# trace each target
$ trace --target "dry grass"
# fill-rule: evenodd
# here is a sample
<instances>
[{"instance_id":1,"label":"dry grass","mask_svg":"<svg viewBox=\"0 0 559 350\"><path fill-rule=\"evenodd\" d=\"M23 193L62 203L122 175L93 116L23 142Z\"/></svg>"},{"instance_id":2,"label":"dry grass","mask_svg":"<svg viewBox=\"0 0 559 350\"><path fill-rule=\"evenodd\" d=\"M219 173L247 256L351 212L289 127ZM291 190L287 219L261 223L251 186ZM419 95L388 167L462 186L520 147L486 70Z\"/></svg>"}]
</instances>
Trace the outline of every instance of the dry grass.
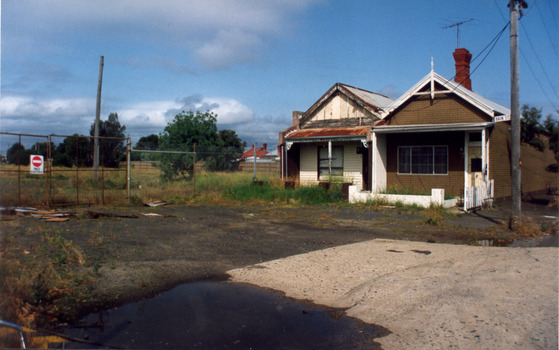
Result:
<instances>
[{"instance_id":1,"label":"dry grass","mask_svg":"<svg viewBox=\"0 0 559 350\"><path fill-rule=\"evenodd\" d=\"M2 164L0 168L0 205L7 206L29 206L42 207L47 206L47 198L52 206L62 205L95 204L128 204L126 182L126 166L117 169L101 169L96 181L92 168L79 168L53 167L50 178L50 183L47 175L37 175L29 174L29 167ZM161 171L154 162L133 162L131 168L130 194L132 203L137 205L156 200L164 200L176 203L190 203L194 201L215 204L228 202L223 197L224 190L243 183L250 183L253 178L253 172L207 172L198 167L195 180L191 179L185 179L169 182L161 180ZM258 179L263 180L273 186L281 187L282 183L278 175L266 175L258 174Z\"/></svg>"},{"instance_id":2,"label":"dry grass","mask_svg":"<svg viewBox=\"0 0 559 350\"><path fill-rule=\"evenodd\" d=\"M0 266L0 296L0 313L3 319L25 326L44 326L62 316L65 318L77 316L77 312L69 307L87 299L91 289L91 282L86 269L80 268L86 263L88 259L81 249L68 240L63 234L55 229L46 231L37 225L25 226L17 220L3 223L3 228L0 234L0 258L2 262ZM29 243L26 236L43 236L40 240Z\"/></svg>"}]
</instances>

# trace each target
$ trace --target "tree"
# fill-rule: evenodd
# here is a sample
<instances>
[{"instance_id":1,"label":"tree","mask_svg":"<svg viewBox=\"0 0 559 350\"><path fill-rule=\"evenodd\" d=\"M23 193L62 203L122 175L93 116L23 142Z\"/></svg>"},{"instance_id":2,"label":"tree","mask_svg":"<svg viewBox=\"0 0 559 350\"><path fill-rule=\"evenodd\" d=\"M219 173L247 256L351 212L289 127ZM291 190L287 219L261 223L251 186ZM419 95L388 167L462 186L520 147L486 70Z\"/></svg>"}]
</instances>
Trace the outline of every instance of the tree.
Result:
<instances>
[{"instance_id":1,"label":"tree","mask_svg":"<svg viewBox=\"0 0 559 350\"><path fill-rule=\"evenodd\" d=\"M31 150L26 150L24 146L19 143L15 143L7 150L7 160L9 164L22 165L29 165L29 159L31 154Z\"/></svg>"},{"instance_id":2,"label":"tree","mask_svg":"<svg viewBox=\"0 0 559 350\"><path fill-rule=\"evenodd\" d=\"M193 152L193 145L196 144L197 149L203 149L217 144L218 136L216 123L217 119L217 115L209 111L204 113L190 111L186 112L183 111L175 116L174 120L165 127L164 131L159 138L159 150ZM162 153L159 165L165 179L170 180L178 176L186 177L191 176L193 169L193 157L189 154L168 154ZM204 153L197 159L205 159Z\"/></svg>"},{"instance_id":3,"label":"tree","mask_svg":"<svg viewBox=\"0 0 559 350\"><path fill-rule=\"evenodd\" d=\"M64 166L69 167L73 166L86 167L91 167L93 163L93 142L87 137L82 136L78 134L73 135L65 138L55 149L53 157L53 164L56 166Z\"/></svg>"},{"instance_id":4,"label":"tree","mask_svg":"<svg viewBox=\"0 0 559 350\"><path fill-rule=\"evenodd\" d=\"M552 172L559 172L559 122L550 115L548 115L545 120L543 125L545 129L549 134L549 141L548 145L549 149L553 151L555 157L556 163L548 166L545 170Z\"/></svg>"},{"instance_id":5,"label":"tree","mask_svg":"<svg viewBox=\"0 0 559 350\"><path fill-rule=\"evenodd\" d=\"M159 143L159 139L158 135L154 134L149 135L141 137L140 138L133 149L140 150L157 150Z\"/></svg>"},{"instance_id":6,"label":"tree","mask_svg":"<svg viewBox=\"0 0 559 350\"><path fill-rule=\"evenodd\" d=\"M116 139L99 139L100 151L100 158L104 167L118 167L119 161L124 158L126 149L125 142L125 133L126 127L121 125L118 119L118 113L111 113L106 121L100 121L99 126L99 137L112 137ZM90 135L94 137L95 131L95 124L93 123L90 130Z\"/></svg>"},{"instance_id":7,"label":"tree","mask_svg":"<svg viewBox=\"0 0 559 350\"><path fill-rule=\"evenodd\" d=\"M209 152L210 155L206 161L205 168L211 171L227 171L236 170L238 166L238 160L243 153L246 146L246 142L242 141L238 136L234 130L227 129L225 130L220 130L218 134L217 144L213 147L215 152Z\"/></svg>"},{"instance_id":8,"label":"tree","mask_svg":"<svg viewBox=\"0 0 559 350\"><path fill-rule=\"evenodd\" d=\"M544 131L544 127L540 124L541 114L541 110L534 107L530 107L527 105L523 105L521 109L521 141L530 145L542 152L545 148L545 144L539 136Z\"/></svg>"},{"instance_id":9,"label":"tree","mask_svg":"<svg viewBox=\"0 0 559 350\"><path fill-rule=\"evenodd\" d=\"M158 149L159 143L159 137L155 133L150 135L141 137L136 144L134 148L136 150L145 150L154 151ZM151 153L151 154L134 152L131 155L131 161L152 160L156 160L158 155Z\"/></svg>"},{"instance_id":10,"label":"tree","mask_svg":"<svg viewBox=\"0 0 559 350\"><path fill-rule=\"evenodd\" d=\"M48 151L47 150L49 145L45 142L36 142L31 148L31 153L35 155L41 155L45 157L46 159ZM50 142L50 148L52 153L55 149L55 146L53 142Z\"/></svg>"}]
</instances>

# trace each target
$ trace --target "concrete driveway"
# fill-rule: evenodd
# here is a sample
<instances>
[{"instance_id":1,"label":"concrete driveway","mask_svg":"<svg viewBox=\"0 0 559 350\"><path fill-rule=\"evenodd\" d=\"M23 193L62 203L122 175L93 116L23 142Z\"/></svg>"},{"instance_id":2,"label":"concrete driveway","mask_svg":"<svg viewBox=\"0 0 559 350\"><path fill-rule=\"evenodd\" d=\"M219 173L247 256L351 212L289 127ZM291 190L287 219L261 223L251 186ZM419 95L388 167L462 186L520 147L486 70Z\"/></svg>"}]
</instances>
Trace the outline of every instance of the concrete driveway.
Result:
<instances>
[{"instance_id":1,"label":"concrete driveway","mask_svg":"<svg viewBox=\"0 0 559 350\"><path fill-rule=\"evenodd\" d=\"M376 340L386 349L558 349L558 247L484 247L375 239L370 241L321 250L229 271L232 281L244 282L285 292L288 297L310 300L318 304L347 309L347 315L390 329L392 334Z\"/></svg>"}]
</instances>

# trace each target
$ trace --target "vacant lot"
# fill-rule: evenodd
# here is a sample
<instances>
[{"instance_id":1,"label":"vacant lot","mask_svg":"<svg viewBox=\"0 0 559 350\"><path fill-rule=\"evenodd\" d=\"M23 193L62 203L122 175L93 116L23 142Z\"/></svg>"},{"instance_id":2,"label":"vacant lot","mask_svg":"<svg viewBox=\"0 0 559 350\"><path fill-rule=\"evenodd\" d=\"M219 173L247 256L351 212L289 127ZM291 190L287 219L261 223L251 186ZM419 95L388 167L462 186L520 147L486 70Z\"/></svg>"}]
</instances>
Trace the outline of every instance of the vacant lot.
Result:
<instances>
[{"instance_id":1,"label":"vacant lot","mask_svg":"<svg viewBox=\"0 0 559 350\"><path fill-rule=\"evenodd\" d=\"M440 210L418 210L402 208L314 206L310 207L250 206L215 207L170 205L156 208L138 207L112 208L77 208L70 211L76 215L66 222L48 222L32 217L4 217L1 223L0 258L3 262L0 277L4 280L0 294L7 296L0 304L2 313L7 319L25 324L36 324L53 327L67 320L71 320L90 310L107 307L152 296L184 282L196 280L226 278L225 271L271 260L331 247L381 238L439 243L477 244L481 240L489 240L501 244L551 232L555 220L544 219L543 215L556 213L556 209L536 206L531 213L533 220L522 232L514 234L505 229L506 210L496 209L468 215L449 214ZM114 214L134 215L138 217L93 217L88 212L93 210ZM146 213L165 214L162 218L141 215Z\"/></svg>"}]
</instances>

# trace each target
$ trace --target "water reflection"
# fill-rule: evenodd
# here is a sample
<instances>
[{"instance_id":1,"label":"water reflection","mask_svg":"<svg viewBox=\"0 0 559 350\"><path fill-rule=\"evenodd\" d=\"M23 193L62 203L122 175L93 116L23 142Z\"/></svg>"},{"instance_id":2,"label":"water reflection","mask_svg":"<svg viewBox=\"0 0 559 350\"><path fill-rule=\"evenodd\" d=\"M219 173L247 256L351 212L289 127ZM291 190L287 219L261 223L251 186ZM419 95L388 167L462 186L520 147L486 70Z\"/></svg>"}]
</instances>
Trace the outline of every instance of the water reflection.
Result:
<instances>
[{"instance_id":1,"label":"water reflection","mask_svg":"<svg viewBox=\"0 0 559 350\"><path fill-rule=\"evenodd\" d=\"M279 293L249 285L226 282L199 282L182 285L155 298L92 314L82 320L79 324L65 331L65 335L109 346L131 348L190 348L213 349L218 348L255 349L364 348L381 348L373 342L374 338L389 334L386 329L365 324L357 320L343 316L343 312L324 308L315 305L286 298ZM92 348L91 344L65 343L64 348Z\"/></svg>"}]
</instances>

